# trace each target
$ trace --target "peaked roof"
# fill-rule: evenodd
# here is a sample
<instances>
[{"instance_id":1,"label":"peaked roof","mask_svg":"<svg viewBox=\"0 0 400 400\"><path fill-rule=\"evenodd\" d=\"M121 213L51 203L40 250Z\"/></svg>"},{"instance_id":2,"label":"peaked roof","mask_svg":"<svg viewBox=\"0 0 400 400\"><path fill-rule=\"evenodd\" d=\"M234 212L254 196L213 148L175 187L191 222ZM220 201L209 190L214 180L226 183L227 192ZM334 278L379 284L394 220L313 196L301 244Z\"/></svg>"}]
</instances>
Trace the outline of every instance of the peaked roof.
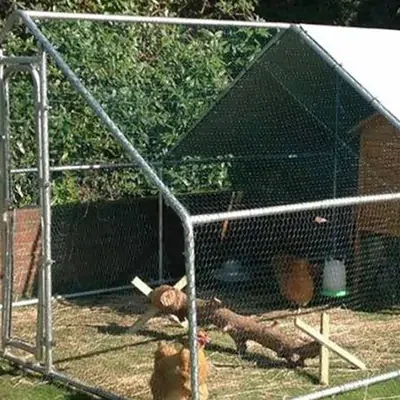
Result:
<instances>
[{"instance_id":1,"label":"peaked roof","mask_svg":"<svg viewBox=\"0 0 400 400\"><path fill-rule=\"evenodd\" d=\"M351 76L377 100L400 122L400 30L395 30L315 25L302 25L300 27Z\"/></svg>"},{"instance_id":2,"label":"peaked roof","mask_svg":"<svg viewBox=\"0 0 400 400\"><path fill-rule=\"evenodd\" d=\"M267 154L292 153L323 151L328 151L336 131L346 132L378 110L400 129L400 31L390 30L300 24L292 26L275 37L252 63L219 98L203 117L179 142L166 157L181 157L187 155L209 157L232 155L238 157L263 157Z\"/></svg>"}]
</instances>

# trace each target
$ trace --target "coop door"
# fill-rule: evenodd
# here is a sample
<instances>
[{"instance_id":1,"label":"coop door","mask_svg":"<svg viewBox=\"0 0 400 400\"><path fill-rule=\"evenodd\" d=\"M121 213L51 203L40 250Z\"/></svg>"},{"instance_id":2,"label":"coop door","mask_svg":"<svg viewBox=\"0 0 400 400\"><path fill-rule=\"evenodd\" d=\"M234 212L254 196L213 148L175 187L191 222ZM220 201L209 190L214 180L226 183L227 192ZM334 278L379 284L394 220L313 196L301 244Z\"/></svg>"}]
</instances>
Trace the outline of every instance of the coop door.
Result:
<instances>
[{"instance_id":1,"label":"coop door","mask_svg":"<svg viewBox=\"0 0 400 400\"><path fill-rule=\"evenodd\" d=\"M41 110L40 94L41 86L40 70L37 57L0 57L0 193L1 233L0 264L2 275L2 303L1 336L2 352L12 357L33 357L40 362L43 355L44 319L44 281L42 263L41 196L38 189L41 176L41 135L43 110ZM32 153L32 165L20 165L19 161L26 152ZM37 162L35 167L35 157Z\"/></svg>"}]
</instances>

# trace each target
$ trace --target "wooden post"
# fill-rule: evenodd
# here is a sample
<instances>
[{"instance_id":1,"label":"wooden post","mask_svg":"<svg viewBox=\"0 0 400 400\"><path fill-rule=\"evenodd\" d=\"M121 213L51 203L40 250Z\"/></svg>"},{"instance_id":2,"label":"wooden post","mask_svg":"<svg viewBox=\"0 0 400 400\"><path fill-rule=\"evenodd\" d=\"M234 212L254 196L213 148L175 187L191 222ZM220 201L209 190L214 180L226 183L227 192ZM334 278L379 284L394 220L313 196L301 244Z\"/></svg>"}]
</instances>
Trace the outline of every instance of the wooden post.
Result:
<instances>
[{"instance_id":1,"label":"wooden post","mask_svg":"<svg viewBox=\"0 0 400 400\"><path fill-rule=\"evenodd\" d=\"M366 370L367 369L364 363L356 357L329 339L326 338L316 330L312 328L302 321L296 317L295 322L295 326L318 342L323 346L327 347L328 349L337 354L337 355L351 364L362 370Z\"/></svg>"},{"instance_id":2,"label":"wooden post","mask_svg":"<svg viewBox=\"0 0 400 400\"><path fill-rule=\"evenodd\" d=\"M325 346L321 344L320 355L320 385L329 385L329 349ZM321 315L321 333L325 339L329 340L329 314L323 312Z\"/></svg>"}]
</instances>

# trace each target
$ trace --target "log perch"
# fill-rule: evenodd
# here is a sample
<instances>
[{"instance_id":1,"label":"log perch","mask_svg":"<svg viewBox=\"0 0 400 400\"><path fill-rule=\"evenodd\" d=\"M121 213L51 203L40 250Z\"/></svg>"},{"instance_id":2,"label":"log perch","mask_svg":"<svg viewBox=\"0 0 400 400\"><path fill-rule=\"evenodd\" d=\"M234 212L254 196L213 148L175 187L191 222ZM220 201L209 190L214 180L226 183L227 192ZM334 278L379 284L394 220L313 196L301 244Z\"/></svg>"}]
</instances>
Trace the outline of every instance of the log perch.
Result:
<instances>
[{"instance_id":1,"label":"log perch","mask_svg":"<svg viewBox=\"0 0 400 400\"><path fill-rule=\"evenodd\" d=\"M244 355L247 350L247 342L250 340L258 343L265 347L274 351L278 357L285 359L291 367L303 367L306 359L317 357L320 351L320 344L314 341L305 342L289 338L279 330L279 324L276 322L269 326L262 325L250 317L240 315L225 307L218 299L208 300L197 299L197 312L198 320L200 325L213 324L222 331L230 335L235 343L239 354ZM167 285L163 285L154 289L150 296L150 302L164 314L172 314L178 317L182 322L187 316L187 295L183 292Z\"/></svg>"}]
</instances>

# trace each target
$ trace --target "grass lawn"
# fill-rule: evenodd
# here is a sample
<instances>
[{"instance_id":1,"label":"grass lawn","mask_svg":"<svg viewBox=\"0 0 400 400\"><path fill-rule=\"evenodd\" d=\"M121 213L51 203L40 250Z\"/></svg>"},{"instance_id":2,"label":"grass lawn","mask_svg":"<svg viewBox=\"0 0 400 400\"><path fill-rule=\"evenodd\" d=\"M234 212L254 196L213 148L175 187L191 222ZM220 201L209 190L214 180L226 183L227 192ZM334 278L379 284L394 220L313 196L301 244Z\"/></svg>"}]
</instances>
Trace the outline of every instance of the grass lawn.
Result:
<instances>
[{"instance_id":1,"label":"grass lawn","mask_svg":"<svg viewBox=\"0 0 400 400\"><path fill-rule=\"evenodd\" d=\"M74 392L56 384L51 384L32 377L26 376L15 370L7 364L0 362L0 400L89 400L93 397L80 393ZM379 384L360 390L333 397L330 399L343 400L369 400L400 399L400 379L396 379L385 383Z\"/></svg>"},{"instance_id":2,"label":"grass lawn","mask_svg":"<svg viewBox=\"0 0 400 400\"><path fill-rule=\"evenodd\" d=\"M58 385L39 380L22 374L21 372L14 369L5 362L0 362L0 399L3 400L88 400L92 397L80 393L74 392Z\"/></svg>"}]
</instances>

